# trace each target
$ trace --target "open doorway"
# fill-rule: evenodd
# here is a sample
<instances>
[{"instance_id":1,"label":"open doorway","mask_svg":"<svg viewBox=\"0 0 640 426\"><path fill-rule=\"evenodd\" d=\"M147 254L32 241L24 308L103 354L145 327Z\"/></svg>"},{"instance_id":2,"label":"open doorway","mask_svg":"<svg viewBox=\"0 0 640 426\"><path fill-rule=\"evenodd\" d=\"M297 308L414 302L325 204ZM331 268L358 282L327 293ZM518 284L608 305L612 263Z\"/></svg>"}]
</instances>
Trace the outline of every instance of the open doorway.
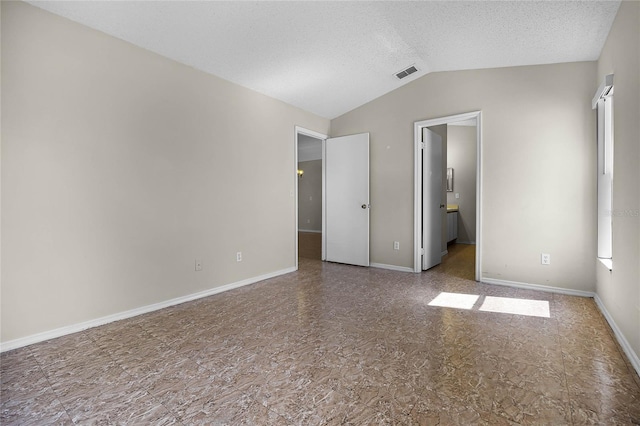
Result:
<instances>
[{"instance_id":1,"label":"open doorway","mask_svg":"<svg viewBox=\"0 0 640 426\"><path fill-rule=\"evenodd\" d=\"M415 216L414 224L415 236L415 249L414 272L420 272L423 268L423 260L428 242L432 243L427 252L431 257L438 242L441 250L433 264L442 264L442 269L476 280L481 279L481 169L481 112L469 113L427 120L415 123ZM423 200L426 188L430 181L428 177L424 181L423 172L423 166L433 168L436 163L441 187L436 200ZM437 134L437 139L442 145L439 161L430 161L433 150L427 145L430 141L424 133ZM433 218L437 218L437 226L433 222Z\"/></svg>"},{"instance_id":2,"label":"open doorway","mask_svg":"<svg viewBox=\"0 0 640 426\"><path fill-rule=\"evenodd\" d=\"M296 266L298 266L300 258L319 260L323 260L323 198L323 172L323 142L328 136L301 128L296 127L296 222Z\"/></svg>"},{"instance_id":3,"label":"open doorway","mask_svg":"<svg viewBox=\"0 0 640 426\"><path fill-rule=\"evenodd\" d=\"M444 182L446 202L446 208L445 219L442 224L442 232L445 251L444 250L441 271L460 278L473 279L475 267L476 231L476 209L477 189L476 185L477 151L477 137L476 118L467 120L453 122L446 124L447 137L444 163L446 167L444 175Z\"/></svg>"},{"instance_id":4,"label":"open doorway","mask_svg":"<svg viewBox=\"0 0 640 426\"><path fill-rule=\"evenodd\" d=\"M322 254L322 140L302 134L298 136L298 161L297 165L298 183L298 257L321 260Z\"/></svg>"}]
</instances>

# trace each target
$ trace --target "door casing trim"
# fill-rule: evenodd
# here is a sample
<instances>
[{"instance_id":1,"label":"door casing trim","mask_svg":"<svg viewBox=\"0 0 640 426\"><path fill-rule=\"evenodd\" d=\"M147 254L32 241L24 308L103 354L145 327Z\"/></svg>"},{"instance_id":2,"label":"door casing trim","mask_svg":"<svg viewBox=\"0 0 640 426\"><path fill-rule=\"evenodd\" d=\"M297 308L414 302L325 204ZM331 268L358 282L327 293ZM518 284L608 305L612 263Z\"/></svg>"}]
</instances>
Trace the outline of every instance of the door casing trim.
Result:
<instances>
[{"instance_id":1,"label":"door casing trim","mask_svg":"<svg viewBox=\"0 0 640 426\"><path fill-rule=\"evenodd\" d=\"M301 134L321 140L322 144L322 255L321 259L326 260L325 252L326 254L325 211L326 202L325 197L325 149L326 139L330 136L295 125L294 128L294 168L293 172L294 180L294 194L295 220L294 224L295 230L295 269L298 269L298 254L299 249L298 232L299 220L298 213L299 205L298 188L299 178L297 173L298 165L298 136Z\"/></svg>"},{"instance_id":2,"label":"door casing trim","mask_svg":"<svg viewBox=\"0 0 640 426\"><path fill-rule=\"evenodd\" d=\"M418 273L422 272L421 251L422 247L422 153L422 129L427 127L458 122L476 118L476 142L477 146L476 161L476 247L475 270L475 280L480 281L482 277L482 272L481 268L482 262L482 168L482 112L479 110L470 112L441 117L414 122L414 265L413 272Z\"/></svg>"}]
</instances>

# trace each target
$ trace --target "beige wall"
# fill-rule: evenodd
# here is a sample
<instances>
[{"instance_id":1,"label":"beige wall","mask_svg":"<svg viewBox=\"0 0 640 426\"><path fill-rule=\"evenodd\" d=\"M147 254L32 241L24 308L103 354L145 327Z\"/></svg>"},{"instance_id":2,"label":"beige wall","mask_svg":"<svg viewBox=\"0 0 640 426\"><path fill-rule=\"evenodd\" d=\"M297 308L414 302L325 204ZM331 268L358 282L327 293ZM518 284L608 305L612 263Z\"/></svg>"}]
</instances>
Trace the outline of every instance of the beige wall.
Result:
<instances>
[{"instance_id":1,"label":"beige wall","mask_svg":"<svg viewBox=\"0 0 640 426\"><path fill-rule=\"evenodd\" d=\"M613 192L613 272L609 271L597 261L593 260L597 265L597 293L635 353L640 358L640 216L640 127L639 123L640 111L640 2L623 2L619 10L598 62L597 79L592 82L592 96L606 74L614 73L614 159Z\"/></svg>"},{"instance_id":2,"label":"beige wall","mask_svg":"<svg viewBox=\"0 0 640 426\"><path fill-rule=\"evenodd\" d=\"M294 126L298 125L325 134L329 132L329 121L136 47L23 3L2 2L2 272L1 338L3 342L137 308L295 266L295 199ZM194 259L202 258L204 271L194 272ZM236 251L243 251L243 262L236 262Z\"/></svg>"},{"instance_id":3,"label":"beige wall","mask_svg":"<svg viewBox=\"0 0 640 426\"><path fill-rule=\"evenodd\" d=\"M447 204L455 204L459 206L458 223L458 235L457 242L474 244L476 237L476 204L477 138L477 130L475 126L462 126L448 125L447 166L454 169L454 180L453 192L447 192ZM459 194L460 198L455 198L455 194Z\"/></svg>"},{"instance_id":4,"label":"beige wall","mask_svg":"<svg viewBox=\"0 0 640 426\"><path fill-rule=\"evenodd\" d=\"M298 162L298 168L304 171L303 177L299 179L298 185L298 229L308 231L322 231L322 160L314 160L312 161Z\"/></svg>"},{"instance_id":5,"label":"beige wall","mask_svg":"<svg viewBox=\"0 0 640 426\"><path fill-rule=\"evenodd\" d=\"M595 182L594 178L595 150L593 139L595 123L590 104L596 72L596 62L562 64L436 73L429 74L331 121L331 136L370 132L371 172L371 262L413 267L413 123L417 121L482 109L483 128L483 222L482 269L484 277L588 291L595 290ZM551 253L552 265L540 265L541 252ZM391 241L400 241L401 251L394 251Z\"/></svg>"}]
</instances>

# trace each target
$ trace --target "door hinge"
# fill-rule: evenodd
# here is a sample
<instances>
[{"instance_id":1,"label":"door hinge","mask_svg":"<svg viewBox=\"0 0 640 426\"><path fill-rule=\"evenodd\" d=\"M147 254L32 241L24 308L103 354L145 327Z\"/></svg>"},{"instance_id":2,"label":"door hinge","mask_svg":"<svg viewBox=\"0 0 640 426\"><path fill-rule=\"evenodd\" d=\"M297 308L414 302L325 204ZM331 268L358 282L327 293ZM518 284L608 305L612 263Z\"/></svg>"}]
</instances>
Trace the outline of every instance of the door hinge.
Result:
<instances>
[{"instance_id":1,"label":"door hinge","mask_svg":"<svg viewBox=\"0 0 640 426\"><path fill-rule=\"evenodd\" d=\"M424 255L425 253L424 248L420 248L419 253L420 255Z\"/></svg>"},{"instance_id":2,"label":"door hinge","mask_svg":"<svg viewBox=\"0 0 640 426\"><path fill-rule=\"evenodd\" d=\"M424 149L425 148L425 144L424 142L420 142L420 149Z\"/></svg>"}]
</instances>

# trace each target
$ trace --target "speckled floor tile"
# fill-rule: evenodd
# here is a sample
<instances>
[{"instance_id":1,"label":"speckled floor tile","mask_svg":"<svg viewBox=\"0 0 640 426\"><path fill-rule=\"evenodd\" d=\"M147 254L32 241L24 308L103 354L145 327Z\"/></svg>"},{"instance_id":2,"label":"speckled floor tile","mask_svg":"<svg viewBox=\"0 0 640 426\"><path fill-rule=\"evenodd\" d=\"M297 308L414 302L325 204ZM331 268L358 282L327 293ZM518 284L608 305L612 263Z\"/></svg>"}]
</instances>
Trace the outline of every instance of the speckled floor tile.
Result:
<instances>
[{"instance_id":1,"label":"speckled floor tile","mask_svg":"<svg viewBox=\"0 0 640 426\"><path fill-rule=\"evenodd\" d=\"M626 389L621 389L605 385L590 385L581 389L575 388L570 388L570 407L574 424L591 424L595 425L608 424L631 424L635 425L640 424L640 393Z\"/></svg>"},{"instance_id":2,"label":"speckled floor tile","mask_svg":"<svg viewBox=\"0 0 640 426\"><path fill-rule=\"evenodd\" d=\"M395 425L640 424L640 381L592 299L476 283L473 279L474 246L453 245L442 265L420 275L336 264L301 258L299 271L220 294L1 354L0 359L0 423L10 425L72 424L297 425ZM536 307L548 302L549 318L480 310L487 297L536 301ZM470 310L428 305L443 292L478 296Z\"/></svg>"},{"instance_id":3,"label":"speckled floor tile","mask_svg":"<svg viewBox=\"0 0 640 426\"><path fill-rule=\"evenodd\" d=\"M527 388L523 388L512 385L506 384L497 387L493 403L493 413L509 421L521 424L536 424L565 425L572 424L571 415L568 396L564 393L561 397L551 396Z\"/></svg>"},{"instance_id":4,"label":"speckled floor tile","mask_svg":"<svg viewBox=\"0 0 640 426\"><path fill-rule=\"evenodd\" d=\"M34 375L18 383L3 384L0 393L1 397L0 410L0 424L7 425L73 424L72 420L56 395L48 385L48 381L41 375Z\"/></svg>"}]
</instances>

